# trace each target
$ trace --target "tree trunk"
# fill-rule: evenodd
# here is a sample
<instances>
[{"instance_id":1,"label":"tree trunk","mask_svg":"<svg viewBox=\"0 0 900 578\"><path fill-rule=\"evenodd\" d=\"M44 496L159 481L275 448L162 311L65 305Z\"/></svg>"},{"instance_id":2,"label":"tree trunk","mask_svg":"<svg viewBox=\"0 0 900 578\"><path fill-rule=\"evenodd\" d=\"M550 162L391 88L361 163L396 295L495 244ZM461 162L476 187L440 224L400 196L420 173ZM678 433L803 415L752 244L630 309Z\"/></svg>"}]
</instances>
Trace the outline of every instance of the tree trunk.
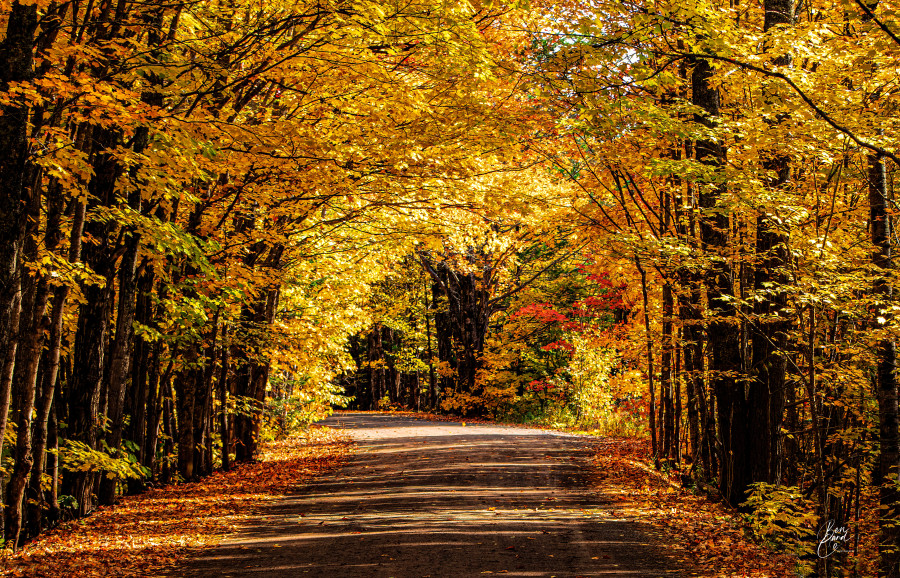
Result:
<instances>
[{"instance_id":1,"label":"tree trunk","mask_svg":"<svg viewBox=\"0 0 900 578\"><path fill-rule=\"evenodd\" d=\"M780 479L781 437L785 399L787 359L785 353L789 324L782 312L788 303L784 288L791 282L786 270L789 264L786 234L780 229L774 214L761 213L757 219L756 246L757 263L754 275L754 289L756 297L754 303L755 325L753 333L750 370L753 378L749 383L748 400L749 420L758 425L757 434L748 437L746 453L751 462L751 479L755 482L777 483ZM764 30L769 31L779 25L792 25L794 20L794 0L765 0ZM763 162L764 168L775 173L766 186L772 190L783 190L790 179L790 160L782 155L775 154ZM781 56L772 63L779 67L790 63L789 56Z\"/></svg>"},{"instance_id":2,"label":"tree trunk","mask_svg":"<svg viewBox=\"0 0 900 578\"><path fill-rule=\"evenodd\" d=\"M100 433L101 397L104 391L104 382L108 371L109 326L114 297L115 251L111 246L112 224L100 221L90 221L85 224L85 233L95 240L96 244L84 244L82 250L84 263L105 280L104 286L86 282L81 290L86 301L80 308L73 352L73 374L66 397L69 419L64 437L85 443L93 449L97 449ZM111 152L119 143L121 136L117 130L87 127L84 132L90 132L90 138L84 137L91 154L93 174L87 186L94 206L115 206L115 185L122 172L122 167ZM81 517L93 509L93 484L96 477L86 472L70 472L65 477L67 492L75 497L79 504L77 514Z\"/></svg>"},{"instance_id":3,"label":"tree trunk","mask_svg":"<svg viewBox=\"0 0 900 578\"><path fill-rule=\"evenodd\" d=\"M424 313L426 329L428 362L429 372L429 386L427 400L428 409L436 410L439 405L440 394L438 387L434 362L435 354L433 347L431 323L431 316L429 313L433 308L434 302L429 303L429 285L426 279L425 285L424 298L425 309Z\"/></svg>"},{"instance_id":4,"label":"tree trunk","mask_svg":"<svg viewBox=\"0 0 900 578\"><path fill-rule=\"evenodd\" d=\"M110 424L110 431L106 441L109 447L118 457L122 457L120 451L124 427L123 423L127 378L130 367L131 353L134 346L134 325L136 306L136 269L140 236L136 232L132 232L119 271L118 312L115 337L112 347L110 365L108 375L108 416ZM103 475L98 494L99 505L111 505L115 502L117 480Z\"/></svg>"},{"instance_id":5,"label":"tree trunk","mask_svg":"<svg viewBox=\"0 0 900 578\"><path fill-rule=\"evenodd\" d=\"M60 516L59 499L59 463L58 452L59 448L58 407L58 396L55 397L51 406L50 417L48 421L48 439L47 446L48 450L47 457L46 470L51 480L51 486L48 498L48 506L49 510L48 517L51 524L59 520Z\"/></svg>"},{"instance_id":6,"label":"tree trunk","mask_svg":"<svg viewBox=\"0 0 900 578\"><path fill-rule=\"evenodd\" d=\"M161 464L159 480L161 484L165 485L171 483L172 479L172 470L170 458L175 451L175 441L177 437L177 426L175 422L175 414L172 391L172 387L170 381L171 377L167 375L165 379L161 381L160 395L162 400L162 424L165 441L163 445L163 454L164 458Z\"/></svg>"},{"instance_id":7,"label":"tree trunk","mask_svg":"<svg viewBox=\"0 0 900 578\"><path fill-rule=\"evenodd\" d=\"M218 396L220 404L219 423L220 436L221 440L221 468L226 471L230 469L231 461L230 463L231 440L229 428L228 406L229 402L228 379L228 372L230 360L229 355L229 341L228 324L223 324L221 347L222 360L220 366L220 372L217 385L218 387Z\"/></svg>"},{"instance_id":8,"label":"tree trunk","mask_svg":"<svg viewBox=\"0 0 900 578\"><path fill-rule=\"evenodd\" d=\"M754 304L755 326L752 343L751 379L747 396L748 419L756 425L756 433L748 438L746 453L751 465L751 477L754 482L777 483L780 477L781 435L785 402L787 359L785 352L790 325L782 312L787 304L786 293L782 288L791 281L784 272L789 260L786 244L787 240L776 228L770 216L761 214L758 219L756 251L759 259L755 273L754 284L757 297Z\"/></svg>"},{"instance_id":9,"label":"tree trunk","mask_svg":"<svg viewBox=\"0 0 900 578\"><path fill-rule=\"evenodd\" d=\"M703 285L701 275L688 267L679 267L676 273L680 287L678 294L678 308L681 325L683 370L687 393L689 433L692 463L691 476L696 478L699 467L701 480L708 481L712 479L714 469L714 429L709 433L709 416L706 403L706 388L704 358L704 341L702 299ZM675 201L676 231L695 255L698 247L696 224L696 203L693 184L687 183ZM690 142L685 142L685 156L690 156ZM677 158L681 158L681 150Z\"/></svg>"},{"instance_id":10,"label":"tree trunk","mask_svg":"<svg viewBox=\"0 0 900 578\"><path fill-rule=\"evenodd\" d=\"M147 440L151 423L155 423L154 419L155 387L151 388L151 374L155 371L158 379L158 363L154 357L154 351L158 346L141 338L133 339L134 349L132 355L131 386L128 390L128 412L131 417L131 421L125 435L136 445L136 460L151 471L155 451L148 448ZM153 310L151 294L155 279L154 271L148 266L138 277L137 282L134 321L143 325L151 325ZM142 492L146 484L146 479L128 479L128 494L136 494Z\"/></svg>"},{"instance_id":11,"label":"tree trunk","mask_svg":"<svg viewBox=\"0 0 900 578\"><path fill-rule=\"evenodd\" d=\"M25 478L30 476L31 500L32 506L26 510L30 519L31 535L36 535L40 529L43 498L39 483L44 469L44 453L46 448L48 419L56 388L58 373L61 342L63 312L69 287L57 287L54 291L50 315L45 317L46 308L50 293L50 275L44 275L38 283L37 298L31 323L34 337L22 341L34 357L26 363L30 368L33 363L35 375L25 375L26 387L33 387L32 392L25 392L20 410L29 405L34 408L34 418L32 447L28 450L32 456L21 456L23 466L32 460L30 471L19 471L22 478L12 485L11 492L24 492ZM62 238L61 222L63 207L63 201L58 184L52 184L48 189L45 247L49 251L55 251ZM76 203L75 212L70 239L69 260L74 263L80 259L81 228L84 216L84 203ZM22 497L10 495L10 513L13 518L17 516L14 506ZM49 332L47 349L42 356L43 334ZM39 359L43 360L41 372L37 372ZM21 525L21 520L15 520L16 525ZM20 413L20 428L23 417ZM42 337L36 340L38 333Z\"/></svg>"},{"instance_id":12,"label":"tree trunk","mask_svg":"<svg viewBox=\"0 0 900 578\"><path fill-rule=\"evenodd\" d=\"M125 427L123 422L125 406L127 378L129 373L132 355L135 348L133 328L136 314L138 285L137 268L141 236L136 230L131 229L127 235L118 277L119 287L118 312L115 337L110 354L110 364L107 381L109 405L108 417L111 426L107 441L108 447L121 458L121 447ZM116 480L104 476L100 486L98 498L101 505L111 505L115 502ZM133 151L142 154L150 142L149 128L142 126L135 131ZM141 185L133 185L128 196L128 206L138 214L142 210ZM162 98L153 92L146 92L141 96L144 102L153 105L161 105ZM131 180L137 180L138 170L136 166L129 170Z\"/></svg>"},{"instance_id":13,"label":"tree trunk","mask_svg":"<svg viewBox=\"0 0 900 578\"><path fill-rule=\"evenodd\" d=\"M25 180L28 163L28 122L29 108L25 103L13 103L0 105L0 219L0 330L0 437L6 430L12 392L11 388L18 341L20 306L21 308L22 251L27 227L26 208L32 204L31 197L36 194ZM34 36L37 26L37 4L22 4L17 0L12 3L8 16L6 34L0 46L0 92L7 93L11 83L26 82L32 79L34 74L33 60ZM0 453L4 443L0 440Z\"/></svg>"},{"instance_id":14,"label":"tree trunk","mask_svg":"<svg viewBox=\"0 0 900 578\"><path fill-rule=\"evenodd\" d=\"M26 538L36 536L42 528L43 511L47 504L44 493L41 487L41 478L46 468L45 463L49 457L46 453L50 415L56 382L58 363L58 358L53 362L53 352L44 352L41 363L39 395L35 410L34 430L32 446L32 452L35 457L31 470L25 499L26 507L25 518L27 522L27 534ZM51 328L50 340L54 338L54 332Z\"/></svg>"},{"instance_id":15,"label":"tree trunk","mask_svg":"<svg viewBox=\"0 0 900 578\"><path fill-rule=\"evenodd\" d=\"M700 390L703 386L702 376L703 372L702 355L702 349L698 351L694 340L698 339L696 327L692 324L697 322L691 312L692 308L688 296L680 294L678 299L679 303L679 315L682 325L682 345L683 373L686 387L688 423L688 438L690 443L692 471L696 471L697 465L702 465L705 476L709 474L709 467L708 460L704 463L701 451L701 414L699 408L699 402Z\"/></svg>"},{"instance_id":16,"label":"tree trunk","mask_svg":"<svg viewBox=\"0 0 900 578\"><path fill-rule=\"evenodd\" d=\"M99 435L100 398L105 361L110 294L107 288L100 288L92 285L84 288L86 303L80 308L73 352L74 368L72 378L68 384L66 397L69 419L67 423L65 437L84 443L96 449ZM78 502L77 514L81 517L93 509L91 481L88 472L72 472L65 475L65 493L73 495Z\"/></svg>"},{"instance_id":17,"label":"tree trunk","mask_svg":"<svg viewBox=\"0 0 900 578\"><path fill-rule=\"evenodd\" d=\"M235 429L234 434L236 462L256 460L259 446L259 435L262 412L265 400L265 390L269 375L269 363L261 351L251 354L251 343L241 343L232 348L231 356L237 363L234 385L235 394L241 396L254 406L250 412L242 412L235 416ZM242 309L242 325L246 335L254 333L271 326L274 321L279 295L279 288L271 288L263 293L253 302Z\"/></svg>"},{"instance_id":18,"label":"tree trunk","mask_svg":"<svg viewBox=\"0 0 900 578\"><path fill-rule=\"evenodd\" d=\"M435 335L439 364L445 365L445 370L439 373L437 389L437 395L438 399L449 391L452 391L454 382L447 369L455 371L457 366L456 358L452 343L452 331L446 296L443 295L438 281L434 280L432 286L432 305L434 309Z\"/></svg>"},{"instance_id":19,"label":"tree trunk","mask_svg":"<svg viewBox=\"0 0 900 578\"><path fill-rule=\"evenodd\" d=\"M880 576L893 577L900 575L900 553L897 548L900 543L900 528L896 522L900 514L900 497L897 490L898 467L900 463L900 446L898 437L898 386L895 374L897 358L895 341L886 337L879 342L877 352L877 395L879 410L879 439L880 451L876 482L880 487L880 509L879 514L881 555ZM874 247L873 262L879 270L887 272L894 268L891 243L892 230L890 201L886 184L885 165L881 158L873 156L869 158L868 174L871 236ZM882 300L883 317L890 318L888 311L892 298L892 288L888 279L880 278L875 282L874 291Z\"/></svg>"},{"instance_id":20,"label":"tree trunk","mask_svg":"<svg viewBox=\"0 0 900 578\"><path fill-rule=\"evenodd\" d=\"M674 419L675 459L676 467L680 468L682 455L682 425L683 421L682 417L683 413L682 408L682 388L680 376L681 372L681 350L676 347L674 352L675 356L674 373L674 380L673 378L674 388L675 410Z\"/></svg>"},{"instance_id":21,"label":"tree trunk","mask_svg":"<svg viewBox=\"0 0 900 578\"><path fill-rule=\"evenodd\" d=\"M647 350L647 358L649 398L649 417L651 440L651 451L656 468L660 468L657 436L657 418L655 392L653 351L653 342L650 323L650 318L648 309L649 303L647 284L646 273L640 262L639 258L635 255L635 264L640 274L644 313L643 312L645 335Z\"/></svg>"},{"instance_id":22,"label":"tree trunk","mask_svg":"<svg viewBox=\"0 0 900 578\"><path fill-rule=\"evenodd\" d=\"M34 464L34 455L32 451L32 419L34 412L39 362L43 345L43 325L49 291L49 280L44 276L27 292L32 295L27 300L30 310L21 329L16 371L13 383L13 390L16 408L17 433L16 440L15 463L8 487L6 538L16 548L19 543L19 534L23 519L23 500L29 475Z\"/></svg>"},{"instance_id":23,"label":"tree trunk","mask_svg":"<svg viewBox=\"0 0 900 578\"><path fill-rule=\"evenodd\" d=\"M719 436L722 444L719 483L720 492L727 502L736 505L743 502L751 479L748 460L742 448L748 435L747 411L743 385L739 327L734 302L734 275L728 256L730 230L728 213L718 204L724 191L723 186L715 183L700 183L699 204L701 211L700 230L703 247L713 259L707 272L707 292L710 314L708 325L709 363L710 376L716 398ZM692 102L706 113L696 116L695 120L707 127L715 127L719 113L719 92L711 83L713 70L708 60L696 58L692 75ZM725 161L725 151L721 143L715 140L700 140L695 145L697 161L713 167L721 167Z\"/></svg>"},{"instance_id":24,"label":"tree trunk","mask_svg":"<svg viewBox=\"0 0 900 578\"><path fill-rule=\"evenodd\" d=\"M677 440L675 426L673 364L673 338L673 297L671 284L666 279L662 289L662 332L660 356L660 387L662 416L660 421L663 429L663 441L661 454L664 460L668 461L677 459Z\"/></svg>"},{"instance_id":25,"label":"tree trunk","mask_svg":"<svg viewBox=\"0 0 900 578\"><path fill-rule=\"evenodd\" d=\"M177 444L178 452L177 471L182 480L189 481L194 479L195 420L198 389L202 378L202 370L198 367L202 362L198 344L193 344L183 353L187 368L178 373L174 379L174 384L176 396L177 430Z\"/></svg>"},{"instance_id":26,"label":"tree trunk","mask_svg":"<svg viewBox=\"0 0 900 578\"><path fill-rule=\"evenodd\" d=\"M14 454L14 465L7 489L6 538L16 548L19 542L24 513L23 501L28 478L34 463L34 455L32 451L32 421L38 384L39 366L42 355L47 320L45 316L51 290L49 273L41 272L32 275L23 294L19 322L18 344L12 384L13 418L17 425L16 448ZM37 262L39 249L37 240L41 218L41 196L32 193L26 206L26 234L22 254L27 262ZM63 203L58 196L48 191L45 242L48 251L53 251L61 240L60 222ZM40 183L40 169L28 179L34 184Z\"/></svg>"},{"instance_id":27,"label":"tree trunk","mask_svg":"<svg viewBox=\"0 0 900 578\"><path fill-rule=\"evenodd\" d=\"M171 378L173 363L171 359L165 371L161 371L161 365L162 347L158 342L154 348L150 365L150 371L148 379L148 398L151 402L148 412L148 422L146 442L144 447L145 463L147 468L155 475L159 473L161 469L157 454L160 433L165 429L164 421L168 418L166 404L167 396L170 389L168 385ZM169 440L167 440L162 454L164 460L170 453L168 445Z\"/></svg>"},{"instance_id":28,"label":"tree trunk","mask_svg":"<svg viewBox=\"0 0 900 578\"><path fill-rule=\"evenodd\" d=\"M195 409L194 423L195 429L194 434L195 444L194 459L195 465L194 470L196 476L206 476L212 473L212 432L210 426L210 421L213 396L213 384L218 354L218 325L219 313L217 310L212 319L210 333L207 337L208 345L205 354L202 375L197 394Z\"/></svg>"}]
</instances>

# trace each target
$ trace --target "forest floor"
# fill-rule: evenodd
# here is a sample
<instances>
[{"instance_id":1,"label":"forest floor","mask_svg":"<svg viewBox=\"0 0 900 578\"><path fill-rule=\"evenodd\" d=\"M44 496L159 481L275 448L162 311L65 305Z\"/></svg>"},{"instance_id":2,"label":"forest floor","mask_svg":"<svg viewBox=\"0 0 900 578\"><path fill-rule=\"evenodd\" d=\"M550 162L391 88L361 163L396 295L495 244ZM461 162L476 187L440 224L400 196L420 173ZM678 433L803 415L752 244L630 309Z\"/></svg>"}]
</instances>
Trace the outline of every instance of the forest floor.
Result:
<instances>
[{"instance_id":1,"label":"forest floor","mask_svg":"<svg viewBox=\"0 0 900 578\"><path fill-rule=\"evenodd\" d=\"M720 505L682 489L646 464L644 444L631 440L570 435L557 432L406 414L340 412L323 422L332 428L312 428L308 445L295 439L269 446L263 460L195 483L173 486L130 497L83 520L64 524L2 561L0 575L45 577L126 576L217 577L221 576L432 577L502 574L510 576L704 576L778 578L795 576L796 562L749 543L733 516ZM356 451L349 452L348 436L356 442Z\"/></svg>"},{"instance_id":2,"label":"forest floor","mask_svg":"<svg viewBox=\"0 0 900 578\"><path fill-rule=\"evenodd\" d=\"M151 490L140 495L122 497L114 507L102 507L82 520L66 522L27 544L14 555L7 551L0 558L0 576L39 578L66 578L127 576L134 577L157 577L165 574L178 562L199 549L213 546L257 517L268 503L326 472L335 470L343 463L352 446L348 437L341 432L327 428L313 427L306 438L296 437L266 445L259 462L241 465L228 472L218 472L196 483L178 484Z\"/></svg>"}]
</instances>

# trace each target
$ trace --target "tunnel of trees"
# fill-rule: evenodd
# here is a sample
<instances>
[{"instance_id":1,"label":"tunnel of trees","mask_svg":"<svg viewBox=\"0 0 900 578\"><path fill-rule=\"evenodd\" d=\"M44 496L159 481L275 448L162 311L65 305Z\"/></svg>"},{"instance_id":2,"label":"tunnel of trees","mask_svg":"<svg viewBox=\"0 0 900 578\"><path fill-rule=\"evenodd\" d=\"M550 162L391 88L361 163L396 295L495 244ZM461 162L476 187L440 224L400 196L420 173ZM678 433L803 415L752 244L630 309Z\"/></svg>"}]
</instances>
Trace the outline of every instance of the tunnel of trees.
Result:
<instances>
[{"instance_id":1,"label":"tunnel of trees","mask_svg":"<svg viewBox=\"0 0 900 578\"><path fill-rule=\"evenodd\" d=\"M898 576L898 428L895 234L900 36L894 4L866 1L677 2L304 1L294 2L6 0L0 3L0 417L4 537L13 547L53 525L152 486L190 480L255 459L263 440L321 417L331 406L447 412L650 437L653 463L747 514L779 545L801 552L805 529L828 520L854 528L855 552L813 563L819 573L856 569L864 558L876 559L880 576Z\"/></svg>"}]
</instances>

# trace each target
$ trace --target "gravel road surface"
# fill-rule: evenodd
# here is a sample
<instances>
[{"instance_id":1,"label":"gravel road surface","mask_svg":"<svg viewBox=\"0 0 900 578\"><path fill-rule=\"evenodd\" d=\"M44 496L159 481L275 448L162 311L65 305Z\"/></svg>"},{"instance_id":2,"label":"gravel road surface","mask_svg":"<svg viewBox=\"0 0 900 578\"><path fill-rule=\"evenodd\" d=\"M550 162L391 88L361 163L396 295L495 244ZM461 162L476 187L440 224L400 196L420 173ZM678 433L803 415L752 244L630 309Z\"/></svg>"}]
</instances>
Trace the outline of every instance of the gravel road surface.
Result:
<instances>
[{"instance_id":1,"label":"gravel road surface","mask_svg":"<svg viewBox=\"0 0 900 578\"><path fill-rule=\"evenodd\" d=\"M229 577L438 578L498 575L521 577L685 576L660 537L638 520L608 517L617 506L589 489L591 438L525 428L427 421L385 414L342 412L322 423L347 430L358 443L358 450L343 468L300 489L298 493L266 505L264 512L237 535L187 561L172 575L196 578Z\"/></svg>"}]
</instances>

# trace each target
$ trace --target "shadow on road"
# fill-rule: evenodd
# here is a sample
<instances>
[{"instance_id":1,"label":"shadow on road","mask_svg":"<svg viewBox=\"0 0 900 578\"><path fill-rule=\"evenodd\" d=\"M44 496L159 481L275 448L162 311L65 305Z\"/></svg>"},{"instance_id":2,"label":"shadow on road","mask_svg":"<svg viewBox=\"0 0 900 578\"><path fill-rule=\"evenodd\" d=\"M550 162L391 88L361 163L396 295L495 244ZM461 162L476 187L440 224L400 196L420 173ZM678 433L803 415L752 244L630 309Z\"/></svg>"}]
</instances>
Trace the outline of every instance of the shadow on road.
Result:
<instances>
[{"instance_id":1,"label":"shadow on road","mask_svg":"<svg viewBox=\"0 0 900 578\"><path fill-rule=\"evenodd\" d=\"M240 534L217 548L203 552L176 573L187 577L237 576L382 577L446 577L500 574L523 577L664 576L681 575L676 562L653 537L650 527L633 520L609 518L616 506L589 491L587 480L590 439L524 428L421 421L392 415L344 413L327 419L326 425L348 429L358 442L359 450L342 470L266 507L263 514Z\"/></svg>"}]
</instances>

